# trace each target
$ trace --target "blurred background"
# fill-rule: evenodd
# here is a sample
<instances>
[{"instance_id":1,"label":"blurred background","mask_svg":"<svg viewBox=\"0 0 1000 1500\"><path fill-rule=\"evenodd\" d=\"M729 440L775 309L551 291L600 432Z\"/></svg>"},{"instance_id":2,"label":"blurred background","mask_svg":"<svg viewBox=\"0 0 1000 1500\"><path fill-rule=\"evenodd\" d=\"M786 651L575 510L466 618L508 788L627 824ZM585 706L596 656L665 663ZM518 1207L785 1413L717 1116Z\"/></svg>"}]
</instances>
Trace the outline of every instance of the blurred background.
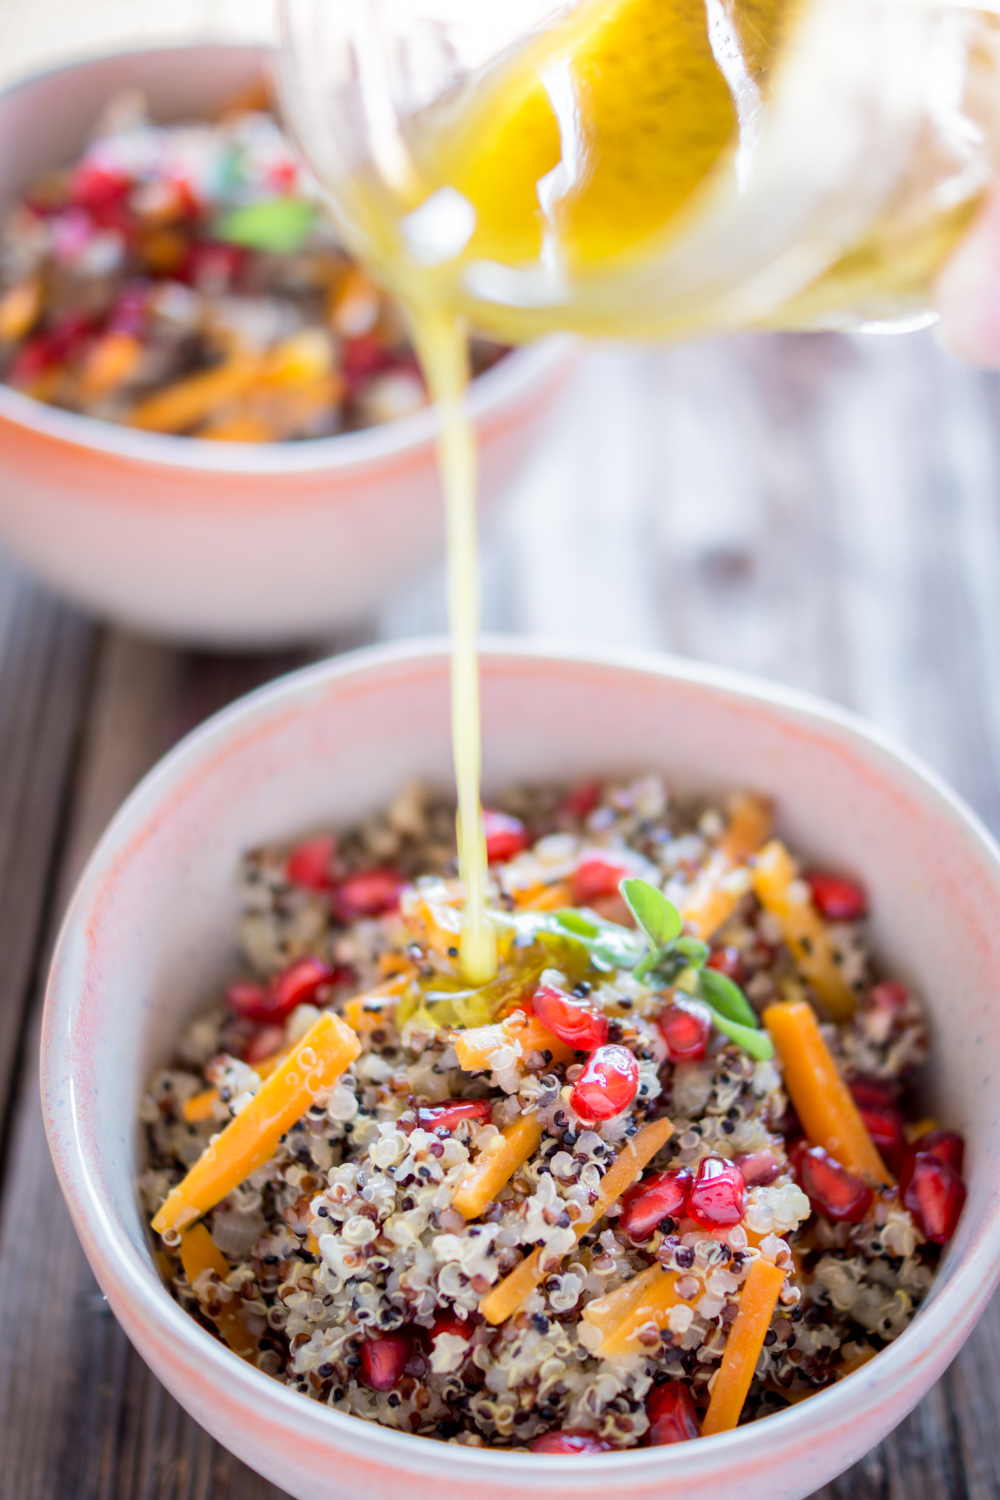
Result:
<instances>
[{"instance_id":1,"label":"blurred background","mask_svg":"<svg viewBox=\"0 0 1000 1500\"><path fill-rule=\"evenodd\" d=\"M757 334L664 347L583 350L549 412L540 438L485 519L482 542L484 630L538 634L581 643L666 650L730 666L820 693L872 718L926 758L1000 833L1000 377L969 370L944 354L930 331L895 337ZM270 650L228 652L164 643L65 602L5 553L0 554L0 1321L0 1493L22 1500L217 1500L277 1494L213 1443L155 1384L108 1313L73 1234L46 1154L34 1081L40 987L55 927L77 873L108 817L138 778L180 735L240 693L305 660L362 644L445 630L442 564L432 560L331 634ZM1000 1376L1000 1316L994 1306L946 1379L894 1436L823 1494L912 1500L1000 1496L993 1396ZM0 0L0 86L48 66L125 49L196 41L268 42L274 13L268 0L90 0L86 6ZM331 588L353 560L329 558ZM0 497L9 478L0 431Z\"/></svg>"}]
</instances>

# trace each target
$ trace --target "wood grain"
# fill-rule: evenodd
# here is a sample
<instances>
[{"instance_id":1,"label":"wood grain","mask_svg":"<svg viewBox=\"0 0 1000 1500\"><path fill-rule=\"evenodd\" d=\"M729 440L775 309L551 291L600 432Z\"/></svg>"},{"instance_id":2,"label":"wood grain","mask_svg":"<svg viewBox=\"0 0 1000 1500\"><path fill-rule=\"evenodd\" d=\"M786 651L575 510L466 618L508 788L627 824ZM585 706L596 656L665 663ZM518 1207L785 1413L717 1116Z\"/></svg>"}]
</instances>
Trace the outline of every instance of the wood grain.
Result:
<instances>
[{"instance_id":1,"label":"wood grain","mask_svg":"<svg viewBox=\"0 0 1000 1500\"><path fill-rule=\"evenodd\" d=\"M826 694L870 716L924 756L1000 831L1000 384L948 361L927 336L897 339L754 337L643 351L607 349L589 358L553 419L549 442L483 533L484 625L489 629L667 649L735 666ZM0 563L0 997L0 1097L9 1121L0 1216L0 1496L8 1500L280 1500L280 1494L214 1443L154 1381L111 1318L77 1246L45 1149L35 1083L38 988L58 914L104 822L149 764L206 715L298 658L199 656L89 625ZM813 1500L1000 1500L1000 1303L995 1301L947 1375L894 1434ZM379 639L438 631L445 625L440 566L400 589L377 622ZM16 1066L22 1084L11 1106L7 1084Z\"/></svg>"}]
</instances>

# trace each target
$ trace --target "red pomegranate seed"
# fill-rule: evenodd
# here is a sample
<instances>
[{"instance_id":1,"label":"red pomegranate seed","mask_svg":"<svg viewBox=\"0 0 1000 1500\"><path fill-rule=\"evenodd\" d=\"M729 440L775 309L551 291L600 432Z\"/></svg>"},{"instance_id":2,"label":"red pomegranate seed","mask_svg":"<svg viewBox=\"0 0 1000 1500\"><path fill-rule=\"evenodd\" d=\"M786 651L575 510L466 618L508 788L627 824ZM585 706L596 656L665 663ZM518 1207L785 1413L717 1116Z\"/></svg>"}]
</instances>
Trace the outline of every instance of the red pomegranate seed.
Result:
<instances>
[{"instance_id":1,"label":"red pomegranate seed","mask_svg":"<svg viewBox=\"0 0 1000 1500\"><path fill-rule=\"evenodd\" d=\"M617 895L620 881L631 873L630 867L619 860L601 855L590 855L577 866L572 878L572 895L574 906L587 906L599 897Z\"/></svg>"},{"instance_id":2,"label":"red pomegranate seed","mask_svg":"<svg viewBox=\"0 0 1000 1500\"><path fill-rule=\"evenodd\" d=\"M928 1152L919 1151L907 1158L900 1175L899 1186L903 1202L927 1238L936 1244L945 1244L953 1235L966 1198L966 1187L959 1173L945 1160Z\"/></svg>"},{"instance_id":3,"label":"red pomegranate seed","mask_svg":"<svg viewBox=\"0 0 1000 1500\"><path fill-rule=\"evenodd\" d=\"M589 780L579 784L569 792L559 805L557 816L561 819L583 820L595 809L601 799L602 783L598 780Z\"/></svg>"},{"instance_id":4,"label":"red pomegranate seed","mask_svg":"<svg viewBox=\"0 0 1000 1500\"><path fill-rule=\"evenodd\" d=\"M873 1142L883 1159L892 1171L897 1172L907 1151L904 1119L902 1113L892 1105L871 1105L859 1104L859 1112Z\"/></svg>"},{"instance_id":5,"label":"red pomegranate seed","mask_svg":"<svg viewBox=\"0 0 1000 1500\"><path fill-rule=\"evenodd\" d=\"M637 1183L623 1195L619 1224L635 1244L649 1239L665 1217L676 1219L683 1216L694 1179L692 1172L686 1166L655 1173Z\"/></svg>"},{"instance_id":6,"label":"red pomegranate seed","mask_svg":"<svg viewBox=\"0 0 1000 1500\"><path fill-rule=\"evenodd\" d=\"M316 890L328 889L334 884L331 869L336 850L336 841L331 835L325 835L303 842L294 849L288 859L286 867L287 878L293 884Z\"/></svg>"},{"instance_id":7,"label":"red pomegranate seed","mask_svg":"<svg viewBox=\"0 0 1000 1500\"><path fill-rule=\"evenodd\" d=\"M431 1342L441 1334L446 1333L470 1340L474 1331L475 1325L470 1321L460 1319L456 1314L441 1313L437 1316L429 1332Z\"/></svg>"},{"instance_id":8,"label":"red pomegranate seed","mask_svg":"<svg viewBox=\"0 0 1000 1500\"><path fill-rule=\"evenodd\" d=\"M580 1118L587 1121L603 1121L614 1117L631 1104L638 1090L639 1066L634 1055L625 1047L614 1043L597 1048L588 1060L583 1072L572 1087L569 1102Z\"/></svg>"},{"instance_id":9,"label":"red pomegranate seed","mask_svg":"<svg viewBox=\"0 0 1000 1500\"><path fill-rule=\"evenodd\" d=\"M390 363L391 359L380 338L370 333L366 333L344 340L341 347L341 361L342 371L352 395L356 395L371 377Z\"/></svg>"},{"instance_id":10,"label":"red pomegranate seed","mask_svg":"<svg viewBox=\"0 0 1000 1500\"><path fill-rule=\"evenodd\" d=\"M408 1336L398 1333L385 1335L379 1338L364 1341L360 1346L361 1378L368 1386L379 1391L388 1391L393 1389L401 1378L411 1351L411 1341Z\"/></svg>"},{"instance_id":11,"label":"red pomegranate seed","mask_svg":"<svg viewBox=\"0 0 1000 1500\"><path fill-rule=\"evenodd\" d=\"M540 986L533 996L532 1003L534 1013L546 1028L560 1040L577 1050L593 1051L607 1042L609 1025L607 1017L576 1002L568 995L553 986Z\"/></svg>"},{"instance_id":12,"label":"red pomegranate seed","mask_svg":"<svg viewBox=\"0 0 1000 1500\"><path fill-rule=\"evenodd\" d=\"M101 212L120 203L130 192L133 184L130 178L107 170L93 162L84 160L72 172L69 187L69 198L71 202L91 212L100 221Z\"/></svg>"},{"instance_id":13,"label":"red pomegranate seed","mask_svg":"<svg viewBox=\"0 0 1000 1500\"><path fill-rule=\"evenodd\" d=\"M744 1179L738 1167L725 1159L711 1156L703 1159L698 1166L697 1175L688 1200L687 1214L700 1227L707 1230L730 1228L739 1223L745 1210L746 1194Z\"/></svg>"},{"instance_id":14,"label":"red pomegranate seed","mask_svg":"<svg viewBox=\"0 0 1000 1500\"><path fill-rule=\"evenodd\" d=\"M908 1004L909 994L904 985L894 981L883 981L873 987L867 998L866 1006L885 1010L891 1013L901 1010Z\"/></svg>"},{"instance_id":15,"label":"red pomegranate seed","mask_svg":"<svg viewBox=\"0 0 1000 1500\"><path fill-rule=\"evenodd\" d=\"M283 1026L267 1024L263 1026L252 1039L247 1048L244 1060L251 1065L271 1056L282 1048L285 1043L285 1031Z\"/></svg>"},{"instance_id":16,"label":"red pomegranate seed","mask_svg":"<svg viewBox=\"0 0 1000 1500\"><path fill-rule=\"evenodd\" d=\"M533 1440L530 1445L530 1451L536 1453L563 1454L579 1454L605 1452L611 1450L612 1445L592 1432L584 1430L563 1429L546 1432Z\"/></svg>"},{"instance_id":17,"label":"red pomegranate seed","mask_svg":"<svg viewBox=\"0 0 1000 1500\"><path fill-rule=\"evenodd\" d=\"M743 1176L745 1184L749 1187L771 1185L781 1173L782 1168L774 1154L768 1148L752 1153L738 1156L734 1159Z\"/></svg>"},{"instance_id":18,"label":"red pomegranate seed","mask_svg":"<svg viewBox=\"0 0 1000 1500\"><path fill-rule=\"evenodd\" d=\"M484 810L483 817L487 856L488 863L506 862L530 847L530 840L524 825L519 819L497 811Z\"/></svg>"},{"instance_id":19,"label":"red pomegranate seed","mask_svg":"<svg viewBox=\"0 0 1000 1500\"><path fill-rule=\"evenodd\" d=\"M283 971L272 978L266 1001L267 1015L258 1019L276 1020L285 1018L300 1004L314 1002L320 987L331 983L335 978L335 970L321 960L308 956L296 961Z\"/></svg>"},{"instance_id":20,"label":"red pomegranate seed","mask_svg":"<svg viewBox=\"0 0 1000 1500\"><path fill-rule=\"evenodd\" d=\"M396 908L398 904L399 894L406 882L402 875L392 869L378 869L348 876L336 889L334 896L335 913L342 923L349 923L359 918L381 915Z\"/></svg>"},{"instance_id":21,"label":"red pomegranate seed","mask_svg":"<svg viewBox=\"0 0 1000 1500\"><path fill-rule=\"evenodd\" d=\"M226 1007L235 1014L254 1020L266 1021L270 1018L267 1009L267 992L262 985L248 981L237 981L228 986L225 996Z\"/></svg>"},{"instance_id":22,"label":"red pomegranate seed","mask_svg":"<svg viewBox=\"0 0 1000 1500\"><path fill-rule=\"evenodd\" d=\"M707 1006L696 1000L676 997L673 1004L658 1017L657 1025L667 1044L670 1059L675 1062L692 1061L704 1058L711 1030L711 1013Z\"/></svg>"},{"instance_id":23,"label":"red pomegranate seed","mask_svg":"<svg viewBox=\"0 0 1000 1500\"><path fill-rule=\"evenodd\" d=\"M688 1387L682 1381L673 1380L653 1387L646 1400L646 1410L650 1425L647 1441L649 1446L658 1446L700 1438L701 1431L697 1413Z\"/></svg>"},{"instance_id":24,"label":"red pomegranate seed","mask_svg":"<svg viewBox=\"0 0 1000 1500\"><path fill-rule=\"evenodd\" d=\"M485 1123L491 1119L491 1103L487 1100L460 1100L445 1102L418 1108L417 1113L418 1123L426 1130L444 1129L452 1132L461 1121L477 1121Z\"/></svg>"},{"instance_id":25,"label":"red pomegranate seed","mask_svg":"<svg viewBox=\"0 0 1000 1500\"><path fill-rule=\"evenodd\" d=\"M932 1130L919 1137L910 1149L913 1154L919 1153L930 1154L947 1163L958 1175L962 1173L964 1154L964 1142L962 1136L954 1132L943 1130Z\"/></svg>"},{"instance_id":26,"label":"red pomegranate seed","mask_svg":"<svg viewBox=\"0 0 1000 1500\"><path fill-rule=\"evenodd\" d=\"M742 955L739 949L733 946L727 946L714 950L706 961L706 966L715 969L739 984L743 982L745 974Z\"/></svg>"},{"instance_id":27,"label":"red pomegranate seed","mask_svg":"<svg viewBox=\"0 0 1000 1500\"><path fill-rule=\"evenodd\" d=\"M865 1182L849 1173L828 1153L821 1147L808 1148L803 1145L793 1152L793 1161L800 1185L816 1211L834 1220L856 1223L864 1219L873 1202L874 1194Z\"/></svg>"},{"instance_id":28,"label":"red pomegranate seed","mask_svg":"<svg viewBox=\"0 0 1000 1500\"><path fill-rule=\"evenodd\" d=\"M885 1080L863 1076L858 1076L849 1080L849 1089L856 1103L861 1107L873 1107L878 1108L896 1105L901 1089L899 1083L894 1080Z\"/></svg>"},{"instance_id":29,"label":"red pomegranate seed","mask_svg":"<svg viewBox=\"0 0 1000 1500\"><path fill-rule=\"evenodd\" d=\"M835 922L857 920L865 915L867 908L867 899L863 888L855 882L822 873L807 873L805 878L810 888L814 904L826 919Z\"/></svg>"}]
</instances>

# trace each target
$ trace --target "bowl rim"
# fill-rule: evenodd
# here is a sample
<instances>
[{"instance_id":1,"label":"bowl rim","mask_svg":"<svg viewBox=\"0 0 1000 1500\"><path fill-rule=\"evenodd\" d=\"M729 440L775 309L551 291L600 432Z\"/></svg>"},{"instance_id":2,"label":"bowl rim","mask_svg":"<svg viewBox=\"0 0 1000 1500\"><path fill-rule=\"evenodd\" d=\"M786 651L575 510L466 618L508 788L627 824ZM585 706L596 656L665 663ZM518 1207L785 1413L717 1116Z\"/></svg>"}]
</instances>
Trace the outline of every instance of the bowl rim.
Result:
<instances>
[{"instance_id":1,"label":"bowl rim","mask_svg":"<svg viewBox=\"0 0 1000 1500\"><path fill-rule=\"evenodd\" d=\"M368 1423L308 1400L238 1359L181 1310L132 1243L115 1229L89 1176L87 1153L75 1128L66 1019L74 998L63 977L66 949L90 899L137 823L153 819L176 780L224 747L239 729L267 720L275 710L307 707L310 697L334 682L407 665L447 666L448 640L430 637L358 649L296 670L245 695L191 731L147 773L116 813L86 865L61 925L47 985L43 1020L40 1076L45 1131L60 1183L87 1252L115 1281L129 1307L158 1338L177 1347L189 1368L198 1368L240 1408L321 1445L331 1443L353 1452L377 1444L384 1461L404 1472L436 1473L454 1483L473 1477L487 1463L499 1479L515 1483L538 1475L538 1455L441 1443ZM774 1445L807 1453L818 1432L848 1427L864 1402L898 1394L902 1400L939 1342L956 1351L982 1312L1000 1275L1000 1194L982 1212L987 1227L901 1336L854 1374L810 1398L768 1418L698 1442L672 1446L668 1477L659 1449L641 1448L589 1455L584 1468L575 1456L547 1455L544 1474L588 1490L605 1485L615 1472L632 1483L694 1480L725 1467L753 1461L755 1450ZM910 784L930 794L959 836L992 864L1000 893L1000 847L980 819L933 769L879 727L820 697L733 670L649 650L604 648L549 640L490 636L481 641L482 659L492 665L575 667L595 666L694 686L755 708L774 710L784 721L824 728L877 754ZM60 1097L60 1079L70 1078L69 1101Z\"/></svg>"},{"instance_id":2,"label":"bowl rim","mask_svg":"<svg viewBox=\"0 0 1000 1500\"><path fill-rule=\"evenodd\" d=\"M357 468L388 459L435 441L441 423L433 405L367 428L310 439L263 443L220 443L194 437L138 431L115 423L49 405L0 382L0 420L40 437L104 457L127 460L167 470L208 472L223 475L295 475ZM525 394L567 362L580 344L571 334L553 334L522 346L515 346L494 365L470 381L466 406L470 417L476 423ZM128 58L174 58L180 66L186 54L212 52L256 54L263 68L268 64L269 47L254 42L208 41L164 46L125 47L54 63L15 78L0 88L0 103L65 74Z\"/></svg>"}]
</instances>

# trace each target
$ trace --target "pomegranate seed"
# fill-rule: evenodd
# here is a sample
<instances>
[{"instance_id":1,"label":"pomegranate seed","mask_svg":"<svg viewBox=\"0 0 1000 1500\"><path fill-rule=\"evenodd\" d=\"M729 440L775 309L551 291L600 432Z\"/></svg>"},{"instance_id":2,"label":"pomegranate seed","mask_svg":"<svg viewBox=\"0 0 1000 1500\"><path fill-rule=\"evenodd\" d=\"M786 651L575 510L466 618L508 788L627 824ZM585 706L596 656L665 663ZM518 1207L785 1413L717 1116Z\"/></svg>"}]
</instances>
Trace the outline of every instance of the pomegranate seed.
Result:
<instances>
[{"instance_id":1,"label":"pomegranate seed","mask_svg":"<svg viewBox=\"0 0 1000 1500\"><path fill-rule=\"evenodd\" d=\"M857 920L865 915L867 908L867 899L863 888L855 882L822 873L809 873L805 877L811 891L813 902L825 919L835 922Z\"/></svg>"},{"instance_id":2,"label":"pomegranate seed","mask_svg":"<svg viewBox=\"0 0 1000 1500\"><path fill-rule=\"evenodd\" d=\"M417 1115L420 1126L427 1130L444 1129L452 1132L462 1120L485 1122L491 1119L491 1103L487 1100L460 1100L445 1102L418 1108Z\"/></svg>"},{"instance_id":3,"label":"pomegranate seed","mask_svg":"<svg viewBox=\"0 0 1000 1500\"><path fill-rule=\"evenodd\" d=\"M593 1051L607 1042L609 1025L607 1017L580 1004L554 986L540 986L532 998L532 1009L545 1027L559 1039L577 1050Z\"/></svg>"},{"instance_id":4,"label":"pomegranate seed","mask_svg":"<svg viewBox=\"0 0 1000 1500\"><path fill-rule=\"evenodd\" d=\"M330 888L333 884L331 869L336 850L336 842L332 836L326 835L303 842L294 849L288 859L286 867L287 878L291 883L308 889L321 890Z\"/></svg>"},{"instance_id":5,"label":"pomegranate seed","mask_svg":"<svg viewBox=\"0 0 1000 1500\"><path fill-rule=\"evenodd\" d=\"M687 1214L700 1227L707 1230L730 1228L739 1223L745 1210L746 1194L744 1179L738 1167L722 1158L709 1156L699 1163L696 1179L688 1200Z\"/></svg>"},{"instance_id":6,"label":"pomegranate seed","mask_svg":"<svg viewBox=\"0 0 1000 1500\"><path fill-rule=\"evenodd\" d=\"M860 1222L872 1207L874 1194L865 1182L849 1173L828 1153L821 1147L808 1148L803 1145L793 1151L793 1161L800 1185L816 1211L834 1220L855 1223Z\"/></svg>"},{"instance_id":7,"label":"pomegranate seed","mask_svg":"<svg viewBox=\"0 0 1000 1500\"><path fill-rule=\"evenodd\" d=\"M962 1136L954 1132L943 1130L932 1130L919 1137L910 1149L913 1154L919 1153L930 1154L947 1163L958 1175L962 1173L964 1154L964 1142Z\"/></svg>"},{"instance_id":8,"label":"pomegranate seed","mask_svg":"<svg viewBox=\"0 0 1000 1500\"><path fill-rule=\"evenodd\" d=\"M878 1108L896 1105L901 1089L896 1081L857 1076L849 1080L849 1089L856 1103L861 1107L871 1107Z\"/></svg>"},{"instance_id":9,"label":"pomegranate seed","mask_svg":"<svg viewBox=\"0 0 1000 1500\"><path fill-rule=\"evenodd\" d=\"M380 339L370 332L343 340L341 358L342 370L351 395L356 395L371 377L390 363L390 358Z\"/></svg>"},{"instance_id":10,"label":"pomegranate seed","mask_svg":"<svg viewBox=\"0 0 1000 1500\"><path fill-rule=\"evenodd\" d=\"M267 1019L283 1019L300 1004L314 1002L320 986L331 984L335 977L335 972L329 965L314 957L308 956L296 961L283 971L272 978L267 997Z\"/></svg>"},{"instance_id":11,"label":"pomegranate seed","mask_svg":"<svg viewBox=\"0 0 1000 1500\"><path fill-rule=\"evenodd\" d=\"M918 1151L908 1157L900 1174L899 1187L903 1202L927 1238L936 1244L944 1244L954 1234L966 1197L966 1187L960 1175L948 1161L928 1152Z\"/></svg>"},{"instance_id":12,"label":"pomegranate seed","mask_svg":"<svg viewBox=\"0 0 1000 1500\"><path fill-rule=\"evenodd\" d=\"M73 171L69 186L69 201L85 209L101 222L106 211L119 204L130 193L133 183L128 177L109 171L95 163L84 160Z\"/></svg>"},{"instance_id":13,"label":"pomegranate seed","mask_svg":"<svg viewBox=\"0 0 1000 1500\"><path fill-rule=\"evenodd\" d=\"M741 951L732 945L716 949L712 952L706 961L706 966L715 969L738 984L742 984L745 978L745 973Z\"/></svg>"},{"instance_id":14,"label":"pomegranate seed","mask_svg":"<svg viewBox=\"0 0 1000 1500\"><path fill-rule=\"evenodd\" d=\"M281 1049L285 1042L285 1031L283 1026L267 1024L263 1026L252 1039L247 1048L244 1060L250 1065L268 1058Z\"/></svg>"},{"instance_id":15,"label":"pomegranate seed","mask_svg":"<svg viewBox=\"0 0 1000 1500\"><path fill-rule=\"evenodd\" d=\"M474 1331L475 1325L470 1321L460 1319L456 1314L441 1313L437 1316L429 1332L431 1342L441 1334L446 1333L470 1340Z\"/></svg>"},{"instance_id":16,"label":"pomegranate seed","mask_svg":"<svg viewBox=\"0 0 1000 1500\"><path fill-rule=\"evenodd\" d=\"M883 981L873 987L867 998L866 1005L870 1008L882 1009L891 1013L901 1010L906 1006L909 1000L909 994L904 985L894 981Z\"/></svg>"},{"instance_id":17,"label":"pomegranate seed","mask_svg":"<svg viewBox=\"0 0 1000 1500\"><path fill-rule=\"evenodd\" d=\"M672 1005L658 1017L657 1025L667 1044L670 1059L674 1062L692 1061L704 1058L711 1030L711 1013L707 1006L696 1000L682 999L677 997Z\"/></svg>"},{"instance_id":18,"label":"pomegranate seed","mask_svg":"<svg viewBox=\"0 0 1000 1500\"><path fill-rule=\"evenodd\" d=\"M571 1089L570 1103L580 1118L587 1121L600 1121L613 1118L632 1103L638 1089L639 1067L637 1059L627 1048L615 1043L598 1047L585 1064L584 1070Z\"/></svg>"},{"instance_id":19,"label":"pomegranate seed","mask_svg":"<svg viewBox=\"0 0 1000 1500\"><path fill-rule=\"evenodd\" d=\"M488 863L506 862L530 847L530 840L524 825L519 819L497 811L484 810L483 817L487 856Z\"/></svg>"},{"instance_id":20,"label":"pomegranate seed","mask_svg":"<svg viewBox=\"0 0 1000 1500\"><path fill-rule=\"evenodd\" d=\"M402 875L392 869L378 869L348 876L337 888L334 895L334 904L336 915L341 922L347 924L359 918L377 916L396 909L400 892L406 883Z\"/></svg>"},{"instance_id":21,"label":"pomegranate seed","mask_svg":"<svg viewBox=\"0 0 1000 1500\"><path fill-rule=\"evenodd\" d=\"M907 1149L903 1114L892 1105L859 1105L859 1112L873 1142L883 1159L893 1172L897 1172Z\"/></svg>"},{"instance_id":22,"label":"pomegranate seed","mask_svg":"<svg viewBox=\"0 0 1000 1500\"><path fill-rule=\"evenodd\" d=\"M225 996L225 1004L235 1014L250 1019L265 1020L269 1019L266 1008L267 992L263 986L249 981L236 981L227 988Z\"/></svg>"},{"instance_id":23,"label":"pomegranate seed","mask_svg":"<svg viewBox=\"0 0 1000 1500\"><path fill-rule=\"evenodd\" d=\"M753 1153L737 1156L735 1160L748 1186L767 1186L774 1182L783 1169L772 1151L764 1149Z\"/></svg>"},{"instance_id":24,"label":"pomegranate seed","mask_svg":"<svg viewBox=\"0 0 1000 1500\"><path fill-rule=\"evenodd\" d=\"M560 803L557 814L559 819L583 820L595 809L601 799L602 783L598 780L588 780L573 788Z\"/></svg>"},{"instance_id":25,"label":"pomegranate seed","mask_svg":"<svg viewBox=\"0 0 1000 1500\"><path fill-rule=\"evenodd\" d=\"M646 1410L650 1425L647 1441L649 1446L657 1446L686 1441L701 1437L701 1431L697 1413L688 1387L680 1381L672 1380L653 1388L646 1399Z\"/></svg>"},{"instance_id":26,"label":"pomegranate seed","mask_svg":"<svg viewBox=\"0 0 1000 1500\"><path fill-rule=\"evenodd\" d=\"M623 1195L619 1224L635 1244L649 1239L664 1218L678 1219L684 1214L694 1177L689 1168L681 1167L655 1173L636 1184Z\"/></svg>"},{"instance_id":27,"label":"pomegranate seed","mask_svg":"<svg viewBox=\"0 0 1000 1500\"><path fill-rule=\"evenodd\" d=\"M617 895L620 882L632 872L630 867L612 858L601 855L590 855L577 866L572 878L572 895L574 906L588 906L596 898Z\"/></svg>"},{"instance_id":28,"label":"pomegranate seed","mask_svg":"<svg viewBox=\"0 0 1000 1500\"><path fill-rule=\"evenodd\" d=\"M530 1445L530 1451L537 1453L564 1454L577 1454L594 1453L610 1451L612 1445L592 1432L584 1430L563 1429L546 1432L533 1440Z\"/></svg>"},{"instance_id":29,"label":"pomegranate seed","mask_svg":"<svg viewBox=\"0 0 1000 1500\"><path fill-rule=\"evenodd\" d=\"M404 1334L396 1333L365 1341L360 1345L361 1379L372 1388L379 1391L388 1391L394 1388L402 1376L411 1351L411 1339Z\"/></svg>"}]
</instances>

